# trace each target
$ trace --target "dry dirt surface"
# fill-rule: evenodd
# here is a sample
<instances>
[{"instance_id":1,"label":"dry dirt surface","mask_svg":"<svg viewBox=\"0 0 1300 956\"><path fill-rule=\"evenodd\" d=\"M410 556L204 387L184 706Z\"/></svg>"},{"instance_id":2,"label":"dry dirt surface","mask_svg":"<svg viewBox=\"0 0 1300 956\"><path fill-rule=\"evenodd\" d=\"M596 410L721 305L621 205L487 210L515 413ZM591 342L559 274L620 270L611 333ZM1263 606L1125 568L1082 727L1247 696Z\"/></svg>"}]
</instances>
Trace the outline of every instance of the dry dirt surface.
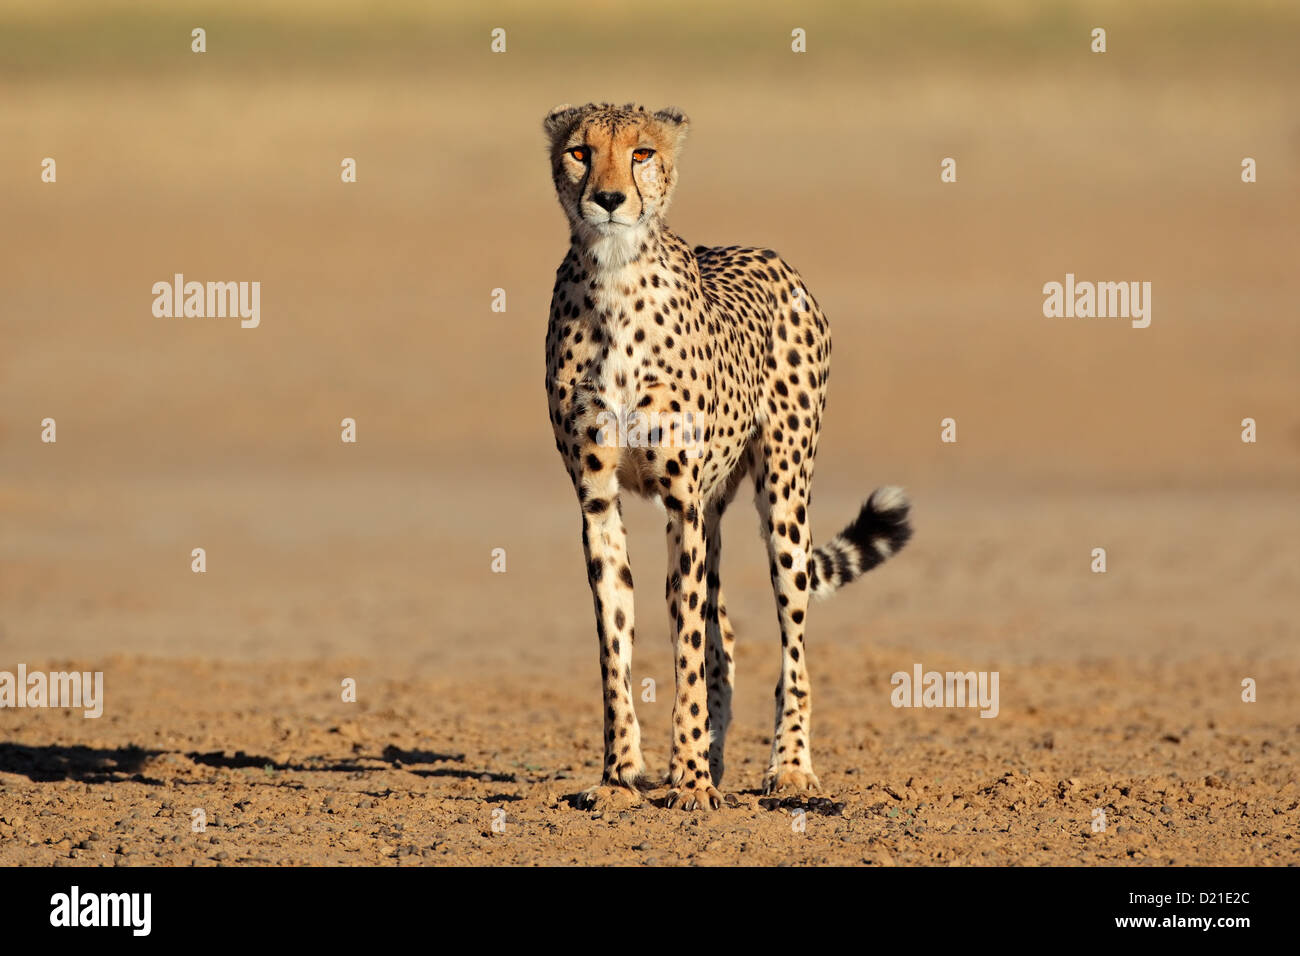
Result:
<instances>
[{"instance_id":1,"label":"dry dirt surface","mask_svg":"<svg viewBox=\"0 0 1300 956\"><path fill-rule=\"evenodd\" d=\"M601 760L585 680L545 689L511 680L490 685L432 678L395 681L375 689L386 703L341 721L312 689L342 667L219 668L191 660L162 664L130 660L112 662L115 683L135 682L151 690L115 705L121 716L88 739L68 717L52 743L28 722L0 748L5 780L0 795L0 862L5 865L610 864L912 865L1059 864L1295 864L1297 856L1293 729L1263 715L1248 720L1223 707L1189 725L1180 707L1151 702L1151 687L1167 681L1192 698L1212 695L1224 662L1205 658L1173 669L1041 666L1022 670L1008 692L1034 687L993 729L972 714L888 720L853 707L852 673L889 666L879 654L823 654L818 756L823 783L833 797L798 814L790 806L770 808L754 789L764 756L762 735L748 727L734 735L737 806L705 814L663 809L663 789L646 795L640 805L605 804L590 812L574 809L574 792L594 780ZM1105 812L1106 831L1093 832L1096 809ZM196 833L195 809L203 810L205 827ZM1277 690L1295 693L1295 675ZM204 699L218 688L223 707ZM431 735L430 725L455 731Z\"/></svg>"},{"instance_id":2,"label":"dry dirt surface","mask_svg":"<svg viewBox=\"0 0 1300 956\"><path fill-rule=\"evenodd\" d=\"M1282 549L1300 530L1268 500L1242 508L1218 528L1190 531L1180 523L1188 499L1171 506L1114 497L1073 503L1081 513L1100 507L1143 530L1117 531L1116 546L1143 571L1093 576L1069 550L1072 507L1050 496L1018 500L1023 525L986 526L976 502L931 507L913 553L816 609L809 652L814 684L814 752L826 799L795 806L766 804L757 789L767 756L771 680L780 658L756 540L738 534L730 602L740 633L737 704L724 787L738 803L711 813L664 809L662 788L638 804L576 809L575 794L596 781L601 755L598 675L576 542L568 542L572 567L548 563L547 551L569 522L519 544L506 575L485 576L475 595L486 617L478 631L420 589L418 562L404 554L366 559L387 582L331 601L311 568L265 570L266 607L198 607L194 635L170 630L189 598L182 589L133 599L91 589L51 625L90 634L77 620L130 620L159 639L158 654L30 661L32 669L94 668L105 673L105 716L92 721L70 711L7 710L0 715L0 865L551 864L939 864L1295 864L1297 860L1296 710L1300 668L1268 649L1295 624L1285 617L1297 573ZM919 663L933 670L991 669L1000 673L999 713L892 707L890 675ZM651 770L665 767L670 693L639 703ZM641 638L633 679L672 686L666 638ZM209 632L244 636L225 647L243 660L193 654ZM286 632L317 643L322 655L279 658ZM930 607L926 584L942 590L964 613ZM408 637L423 618L438 628L422 645ZM1259 701L1242 702L1240 681L1258 680ZM32 578L17 588L34 600L49 582ZM367 657L336 655L349 641L367 646ZM340 686L354 678L358 703L343 703ZM984 498L984 507L1001 516L1013 503ZM647 508L629 513L634 523L657 524ZM1224 612L1240 605L1243 615L1222 630ZM986 552L1019 556L989 565ZM1222 534L1237 546L1211 551Z\"/></svg>"}]
</instances>

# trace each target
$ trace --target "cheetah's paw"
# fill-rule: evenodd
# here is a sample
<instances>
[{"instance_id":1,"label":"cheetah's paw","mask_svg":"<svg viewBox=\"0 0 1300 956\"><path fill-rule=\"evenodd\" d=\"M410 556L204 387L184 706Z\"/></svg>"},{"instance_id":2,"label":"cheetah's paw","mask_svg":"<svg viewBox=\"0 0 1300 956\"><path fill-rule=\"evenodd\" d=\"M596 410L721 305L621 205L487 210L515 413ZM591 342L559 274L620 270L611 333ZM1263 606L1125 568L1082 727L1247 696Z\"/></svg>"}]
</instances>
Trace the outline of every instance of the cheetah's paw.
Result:
<instances>
[{"instance_id":1,"label":"cheetah's paw","mask_svg":"<svg viewBox=\"0 0 1300 956\"><path fill-rule=\"evenodd\" d=\"M724 797L713 785L707 784L671 790L666 797L664 807L669 808L678 808L688 811L697 809L712 810L720 808L724 802ZM732 796L727 802L734 805L736 797Z\"/></svg>"},{"instance_id":2,"label":"cheetah's paw","mask_svg":"<svg viewBox=\"0 0 1300 956\"><path fill-rule=\"evenodd\" d=\"M577 805L581 809L605 811L610 810L621 810L636 806L642 802L640 793L636 790L628 787L605 784L599 784L582 791L577 798Z\"/></svg>"},{"instance_id":3,"label":"cheetah's paw","mask_svg":"<svg viewBox=\"0 0 1300 956\"><path fill-rule=\"evenodd\" d=\"M820 782L814 773L789 766L785 766L775 769L769 769L763 779L763 793L770 794L786 790L806 791L811 790L821 790Z\"/></svg>"}]
</instances>

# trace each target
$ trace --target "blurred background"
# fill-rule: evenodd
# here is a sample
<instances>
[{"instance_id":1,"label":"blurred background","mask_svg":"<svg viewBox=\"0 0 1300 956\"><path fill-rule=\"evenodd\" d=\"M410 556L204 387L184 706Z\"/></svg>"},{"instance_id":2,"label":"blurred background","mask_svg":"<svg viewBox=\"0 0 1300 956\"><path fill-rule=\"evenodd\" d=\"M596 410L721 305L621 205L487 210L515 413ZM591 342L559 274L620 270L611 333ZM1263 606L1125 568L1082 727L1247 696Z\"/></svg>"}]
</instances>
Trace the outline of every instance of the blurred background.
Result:
<instances>
[{"instance_id":1,"label":"blurred background","mask_svg":"<svg viewBox=\"0 0 1300 956\"><path fill-rule=\"evenodd\" d=\"M820 539L840 529L873 486L904 483L916 498L917 539L904 557L819 612L812 639L905 648L908 663L934 647L978 661L1022 656L1233 651L1267 658L1294 649L1300 448L1297 223L1300 210L1300 5L1262 0L1111 2L656 3L136 2L8 0L0 10L0 627L6 659L81 658L117 653L259 659L357 655L379 669L576 668L596 686L591 617L574 502L546 421L542 348L551 283L567 241L546 164L539 121L552 105L600 100L681 106L693 120L670 224L691 243L772 245L801 270L832 321L836 355L812 521ZM774 671L777 645L763 559L747 506L728 517L727 587L733 615ZM151 285L178 272L197 281L261 281L261 328L244 331L231 319L155 319ZM1065 277L1153 283L1153 324L1143 331L1117 319L1044 319L1041 287ZM649 667L667 667L660 520L646 504L627 505ZM1096 546L1109 548L1109 574L1088 573ZM958 443L938 441L943 417L957 419ZM357 420L358 444L339 442L342 418ZM207 548L208 573L190 573L193 547ZM1241 419L1257 419L1259 443L1241 443ZM939 182L942 158L957 159L957 184ZM58 444L39 442L44 417L57 419ZM506 548L508 573L491 574L492 548ZM57 184L40 182L42 158L57 160ZM1092 28L1107 29L1107 53L1090 52ZM1258 183L1239 178L1245 156L1258 160ZM339 181L343 158L356 158L357 183ZM807 53L791 53L792 29L806 30ZM191 53L193 28L205 28L207 52ZM766 700L767 670L744 691ZM505 29L506 53L491 52L492 29ZM507 312L490 311L496 288L507 290Z\"/></svg>"}]
</instances>

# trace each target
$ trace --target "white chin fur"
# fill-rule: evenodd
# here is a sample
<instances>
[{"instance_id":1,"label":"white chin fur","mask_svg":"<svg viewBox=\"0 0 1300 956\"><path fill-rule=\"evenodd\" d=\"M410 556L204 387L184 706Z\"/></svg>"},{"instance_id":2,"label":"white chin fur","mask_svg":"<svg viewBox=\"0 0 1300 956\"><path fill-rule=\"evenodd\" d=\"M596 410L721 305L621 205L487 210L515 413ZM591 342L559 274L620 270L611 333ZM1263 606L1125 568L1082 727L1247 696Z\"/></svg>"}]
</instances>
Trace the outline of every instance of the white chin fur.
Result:
<instances>
[{"instance_id":1,"label":"white chin fur","mask_svg":"<svg viewBox=\"0 0 1300 956\"><path fill-rule=\"evenodd\" d=\"M637 255L647 236L647 229L642 225L626 226L608 223L598 225L587 224L586 248L598 265L604 268L618 268L632 261Z\"/></svg>"}]
</instances>

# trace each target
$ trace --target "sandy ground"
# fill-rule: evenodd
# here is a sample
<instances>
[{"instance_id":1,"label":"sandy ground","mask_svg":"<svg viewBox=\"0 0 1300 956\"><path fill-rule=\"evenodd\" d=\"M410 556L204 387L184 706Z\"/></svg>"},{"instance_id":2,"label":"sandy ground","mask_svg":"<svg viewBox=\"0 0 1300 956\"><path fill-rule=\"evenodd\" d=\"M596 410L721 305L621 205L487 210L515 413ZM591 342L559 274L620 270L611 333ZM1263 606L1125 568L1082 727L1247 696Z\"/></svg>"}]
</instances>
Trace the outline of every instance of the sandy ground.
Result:
<instances>
[{"instance_id":1,"label":"sandy ground","mask_svg":"<svg viewBox=\"0 0 1300 956\"><path fill-rule=\"evenodd\" d=\"M572 808L573 793L597 774L599 728L587 705L593 682L466 681L435 677L377 681L369 692L381 703L343 715L322 690L337 674L355 671L342 662L254 667L117 659L106 665L114 684L150 688L114 703L115 716L89 736L74 718L14 721L0 752L0 863L9 865L414 864L901 864L1295 864L1297 855L1294 713L1284 706L1213 705L1189 725L1185 701L1230 696L1223 658L1204 658L1157 668L1041 665L1018 668L1006 687L1008 714L985 724L971 714L896 715L860 686L862 673L883 674L893 663L881 654L833 648L819 655L817 756L823 782L840 804L832 815L763 809L754 790L766 752L756 713L734 734L732 779L740 805L710 814L666 810L652 794L640 807ZM1295 698L1297 674L1268 681L1270 692ZM1091 831L1097 807L1105 811L1106 832ZM194 832L196 808L205 813L203 832Z\"/></svg>"},{"instance_id":2,"label":"sandy ground","mask_svg":"<svg viewBox=\"0 0 1300 956\"><path fill-rule=\"evenodd\" d=\"M1300 216L1293 78L1164 52L1156 69L1118 45L1114 60L1016 69L905 57L791 60L682 58L669 76L630 81L600 58L565 65L517 31L509 60L438 60L426 73L245 71L210 56L202 73L96 79L92 68L0 78L6 228L0 236L0 670L102 670L107 700L98 720L61 710L0 710L0 864L1198 864L1300 863L1300 601L1300 334L1294 224ZM542 385L543 318L565 234L542 160L539 118L554 103L592 98L677 103L695 120L671 222L690 242L772 244L802 270L833 324L836 356L811 518L817 539L838 532L873 486L903 483L915 498L916 537L901 556L810 613L814 761L830 802L809 809L759 805L779 637L752 513L739 501L727 517L724 581L739 639L736 711L723 786L739 804L711 814L664 810L661 789L636 806L574 807L600 765L599 671L575 507L546 423ZM638 703L651 769L666 767L672 677L662 596L663 528L649 505L627 506L638 612L634 683L656 681L656 700ZM1066 274L1154 283L1153 326L1043 318L1041 286ZM263 282L263 325L151 317L151 285L173 275ZM1000 673L1000 713L891 707L891 674L923 668ZM958 156L959 184L939 185L938 160ZM1239 183L1241 156L1260 156L1260 182ZM340 157L358 157L359 183L338 183ZM45 155L59 158L58 185L38 182ZM338 441L344 416L358 420L358 444ZM945 416L958 419L958 443L938 441ZM58 420L58 443L38 441L44 417ZM1239 441L1245 416L1258 420L1259 442ZM207 549L207 572L189 570L194 547ZM1090 572L1095 547L1107 549L1107 573ZM506 313L489 310L496 288L508 293Z\"/></svg>"},{"instance_id":3,"label":"sandy ground","mask_svg":"<svg viewBox=\"0 0 1300 956\"><path fill-rule=\"evenodd\" d=\"M442 601L416 551L355 548L338 563L370 579L341 590L308 561L244 570L262 583L237 606L199 596L187 568L147 595L85 585L79 601L67 600L68 581L45 575L10 584L8 600L66 634L132 633L151 653L26 658L30 670L81 667L105 672L105 716L93 721L69 711L5 710L0 758L0 864L587 863L935 864L1058 863L1292 864L1297 863L1296 708L1300 677L1294 654L1297 513L1285 495L1250 499L1185 494L920 501L914 551L816 609L810 637L816 762L832 813L760 807L757 788L767 756L770 688L778 663L771 599L748 516L731 520L728 578L740 638L736 711L725 785L740 804L708 815L661 809L662 789L637 806L576 810L573 795L595 781L600 759L598 678L578 545L559 505L518 533L505 574L492 574L484 551L456 582L461 598ZM972 710L894 709L889 675L918 663L933 670L991 669L1000 672L999 716L988 720ZM671 687L671 664L657 600L644 598L634 679ZM669 693L639 704L651 769L666 766ZM1075 540L1105 510L1113 568L1094 576ZM404 536L471 551L468 523L428 519ZM653 541L655 514L647 506L631 509L633 541ZM1258 681L1258 702L1241 702L1240 680ZM391 480L394 495L419 495L414 481ZM358 702L341 701L343 679L357 680ZM1215 526L1186 521L1186 516L1217 513ZM192 832L197 808L207 828ZM1092 832L1100 808L1107 829Z\"/></svg>"}]
</instances>

